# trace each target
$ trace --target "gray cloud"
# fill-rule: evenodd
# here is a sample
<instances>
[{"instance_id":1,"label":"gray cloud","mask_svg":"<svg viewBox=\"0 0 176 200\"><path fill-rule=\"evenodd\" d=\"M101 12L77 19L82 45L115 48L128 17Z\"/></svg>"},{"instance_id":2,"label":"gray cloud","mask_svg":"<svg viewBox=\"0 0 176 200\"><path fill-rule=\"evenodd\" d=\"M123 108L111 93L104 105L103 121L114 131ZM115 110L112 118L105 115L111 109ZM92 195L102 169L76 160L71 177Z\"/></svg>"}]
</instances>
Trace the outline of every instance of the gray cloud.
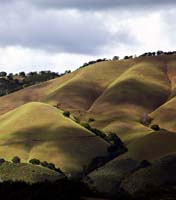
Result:
<instances>
[{"instance_id":1,"label":"gray cloud","mask_svg":"<svg viewBox=\"0 0 176 200\"><path fill-rule=\"evenodd\" d=\"M101 52L101 48L115 41L117 45L123 43L129 42L129 38L132 38L129 31L125 29L117 32L113 33L109 31L102 18L98 16L94 13L88 13L72 11L60 10L62 11L50 11L37 9L26 5L27 4L19 4L19 2L12 7L6 4L6 9L0 8L1 15L0 22L0 46L6 47L7 46L20 46L35 49L41 49L46 51L59 52L76 53L92 55L94 54L98 54ZM15 3L15 0L10 0L12 1Z\"/></svg>"},{"instance_id":2,"label":"gray cloud","mask_svg":"<svg viewBox=\"0 0 176 200\"><path fill-rule=\"evenodd\" d=\"M176 0L141 0L6 0L4 1L0 1L0 4L4 5L7 4L26 4L34 6L38 6L36 7L41 8L49 9L47 8L58 9L72 9L91 10L102 10L122 8L125 9L136 7L141 8L143 8L147 6L151 8L154 7L168 6L175 4L176 4Z\"/></svg>"},{"instance_id":3,"label":"gray cloud","mask_svg":"<svg viewBox=\"0 0 176 200\"><path fill-rule=\"evenodd\" d=\"M59 9L63 8L68 9L72 8L81 9L86 9L84 10L91 9L96 10L103 9L107 9L120 8L125 7L123 8L128 8L128 6L133 7L141 7L148 6L152 7L155 6L168 5L175 4L176 2L173 0L130 0L32 0L28 0L26 1L31 2L35 5L37 5L41 7L50 7Z\"/></svg>"}]
</instances>

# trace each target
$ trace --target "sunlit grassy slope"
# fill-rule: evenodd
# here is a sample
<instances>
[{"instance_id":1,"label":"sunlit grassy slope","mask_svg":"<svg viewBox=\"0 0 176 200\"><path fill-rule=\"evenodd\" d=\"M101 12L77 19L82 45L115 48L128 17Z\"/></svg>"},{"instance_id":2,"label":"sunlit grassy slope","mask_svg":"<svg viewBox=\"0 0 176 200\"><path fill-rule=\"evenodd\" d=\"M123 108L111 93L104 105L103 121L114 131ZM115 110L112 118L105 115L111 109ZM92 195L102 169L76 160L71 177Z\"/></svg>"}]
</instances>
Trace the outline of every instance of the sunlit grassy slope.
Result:
<instances>
[{"instance_id":1,"label":"sunlit grassy slope","mask_svg":"<svg viewBox=\"0 0 176 200\"><path fill-rule=\"evenodd\" d=\"M64 117L62 113L57 109L52 106L42 103L28 103L16 109L5 114L0 117L0 156L9 159L16 155L21 157L23 161L27 161L32 158L36 158L42 161L46 161L54 163L64 171L67 172L74 172L82 170L83 166L88 164L94 157L102 155L106 155L108 145L105 141L98 137L97 137L86 129L82 127L68 118Z\"/></svg>"},{"instance_id":2,"label":"sunlit grassy slope","mask_svg":"<svg viewBox=\"0 0 176 200\"><path fill-rule=\"evenodd\" d=\"M91 153L87 153L89 158L95 151L98 155L103 154L107 145L102 140L92 137L87 140L78 138L71 137L72 134L86 135L82 133L91 134L80 126L68 119L64 119L64 126L58 125L62 120L56 119L59 112L58 110L45 104L55 105L58 104L59 108L63 110L69 110L79 117L82 121L86 121L90 118L96 119L90 125L102 130L107 133L113 132L119 135L124 143L129 147L129 151L127 155L142 158L144 153L138 156L135 151L144 152L146 155L146 150L142 149L146 144L150 146L155 138L162 145L162 140L159 135L153 136L150 128L141 124L141 117L145 113L150 114L154 119L153 123L157 123L162 127L172 132L176 131L175 117L176 87L176 55L164 56L148 57L116 61L109 61L97 63L75 71L62 77L28 88L0 98L0 129L3 145L5 145L5 141L12 143L16 138L26 142L22 144L18 142L9 146L9 153L16 149L17 154L19 150L24 158L35 157L48 158L65 168L69 167L64 165L72 160L78 159L72 162L72 168L77 167L77 161L84 159L79 166L85 165L86 155L83 159L81 154L73 154L78 148L86 152L92 144ZM164 136L166 141L171 141L173 149L169 150L156 150L156 157L176 150L174 146L175 139L170 137L175 134L169 132ZM45 106L41 105L36 107L31 104L23 105L33 101L44 102ZM30 110L34 110L38 113L33 114L29 117L25 110L30 105ZM65 140L59 140L58 146L57 139L58 136L69 135ZM70 146L74 149L71 154L67 150ZM83 148L73 146L78 142ZM147 149L148 155L146 158L152 158L149 151ZM36 141L30 142L34 135L38 137L33 139ZM18 107L18 109L7 113L9 111ZM50 111L43 111L48 107ZM46 141L40 142L42 137ZM140 141L143 145L139 146ZM98 142L99 146L95 148ZM19 124L15 125L18 120ZM2 115L4 113L8 114Z\"/></svg>"},{"instance_id":3,"label":"sunlit grassy slope","mask_svg":"<svg viewBox=\"0 0 176 200\"><path fill-rule=\"evenodd\" d=\"M154 123L156 123L160 125L161 127L171 131L176 131L176 119L175 121L176 117L176 97L173 97L172 99L168 101L160 107L153 112L152 111L151 115L154 120Z\"/></svg>"},{"instance_id":4,"label":"sunlit grassy slope","mask_svg":"<svg viewBox=\"0 0 176 200\"><path fill-rule=\"evenodd\" d=\"M59 103L61 108L73 110L75 109L85 111L90 107L96 98L98 98L108 85L118 76L131 66L134 61L129 61L111 62L107 62L98 63L76 71L72 73L56 79L27 88L6 96L0 98L0 102L2 106L0 108L0 114L4 113L21 105L28 102L35 101L40 101L49 103L55 105Z\"/></svg>"}]
</instances>

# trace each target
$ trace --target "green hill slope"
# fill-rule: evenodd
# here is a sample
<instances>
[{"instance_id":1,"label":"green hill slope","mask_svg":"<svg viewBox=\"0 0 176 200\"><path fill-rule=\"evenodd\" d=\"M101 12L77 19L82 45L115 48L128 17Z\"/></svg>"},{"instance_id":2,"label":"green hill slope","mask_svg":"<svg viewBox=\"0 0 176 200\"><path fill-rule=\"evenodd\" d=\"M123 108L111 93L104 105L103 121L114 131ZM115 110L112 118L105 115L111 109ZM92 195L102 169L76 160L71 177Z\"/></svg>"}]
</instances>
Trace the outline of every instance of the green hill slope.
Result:
<instances>
[{"instance_id":1,"label":"green hill slope","mask_svg":"<svg viewBox=\"0 0 176 200\"><path fill-rule=\"evenodd\" d=\"M72 121L68 119L63 118L62 114L58 114L59 111L51 106L56 105L61 109L70 111L82 121L88 121L89 117L95 119L91 124L91 126L102 130L107 133L113 132L119 135L122 140L130 150L127 155L142 158L149 150L146 145L155 145L152 140L158 140L158 149L153 157L147 156L150 159L175 151L175 142L174 133L169 133L176 131L175 118L175 108L176 66L176 55L146 57L116 61L108 61L97 63L75 71L62 77L37 85L22 90L0 98L0 131L2 134L0 136L2 149L8 144L9 152L20 151L23 156L24 160L34 157L39 157L48 159L69 170L82 166L88 162L96 152L95 156L104 154L107 144L99 138L92 137L91 133ZM150 127L142 125L141 118L145 113L150 114L154 118L153 122L168 130L163 135L152 136ZM171 142L171 150L166 149L162 151L163 145L163 136L167 142ZM31 101L43 102L46 104L38 104L38 106L31 104L23 105ZM4 152L8 158L12 153ZM68 150L71 147L74 149L71 154ZM145 149L140 146L140 143L144 144ZM28 106L32 111L28 113ZM81 144L79 146L73 145L77 143ZM87 156L83 156L87 151ZM68 167L65 163L69 163ZM85 141L84 137L88 138Z\"/></svg>"},{"instance_id":2,"label":"green hill slope","mask_svg":"<svg viewBox=\"0 0 176 200\"><path fill-rule=\"evenodd\" d=\"M133 142L128 145L128 152L120 157L119 159L124 158L131 158L139 160L147 159L148 160L153 160L172 153L176 152L176 133L167 131L165 130L159 130L161 131L152 132L143 137L142 137L137 140Z\"/></svg>"},{"instance_id":3,"label":"green hill slope","mask_svg":"<svg viewBox=\"0 0 176 200\"><path fill-rule=\"evenodd\" d=\"M108 143L93 134L86 129L81 126L70 119L63 116L62 112L52 106L46 104L33 102L24 105L16 109L5 114L0 117L0 156L10 160L14 156L20 156L23 161L27 161L32 158L36 158L42 161L46 161L54 163L64 171L67 172L74 172L81 171L84 165L87 165L94 157L106 155L107 151Z\"/></svg>"},{"instance_id":4,"label":"green hill slope","mask_svg":"<svg viewBox=\"0 0 176 200\"><path fill-rule=\"evenodd\" d=\"M60 175L59 173L49 169L43 167L25 163L14 164L9 162L6 162L0 165L0 180L1 182L6 181L22 181L28 183L35 183L47 181L55 181L61 179L65 178L64 177L61 173Z\"/></svg>"}]
</instances>

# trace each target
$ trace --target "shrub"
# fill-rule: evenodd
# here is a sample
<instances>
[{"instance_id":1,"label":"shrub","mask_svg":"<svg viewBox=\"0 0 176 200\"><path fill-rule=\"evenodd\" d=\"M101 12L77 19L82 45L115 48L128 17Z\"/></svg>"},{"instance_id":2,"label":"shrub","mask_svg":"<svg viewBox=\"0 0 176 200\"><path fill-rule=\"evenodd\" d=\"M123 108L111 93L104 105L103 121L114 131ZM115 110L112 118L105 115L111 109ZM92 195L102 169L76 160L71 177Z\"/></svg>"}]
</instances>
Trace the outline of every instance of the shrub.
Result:
<instances>
[{"instance_id":1,"label":"shrub","mask_svg":"<svg viewBox=\"0 0 176 200\"><path fill-rule=\"evenodd\" d=\"M95 128L91 128L91 131L98 136L104 139L106 139L107 135L106 137L106 134L99 130Z\"/></svg>"},{"instance_id":2,"label":"shrub","mask_svg":"<svg viewBox=\"0 0 176 200\"><path fill-rule=\"evenodd\" d=\"M148 126L150 125L153 120L153 118L152 118L146 113L144 113L140 120L143 125Z\"/></svg>"},{"instance_id":3,"label":"shrub","mask_svg":"<svg viewBox=\"0 0 176 200\"><path fill-rule=\"evenodd\" d=\"M35 165L40 165L40 160L36 159L32 159L28 162Z\"/></svg>"},{"instance_id":4,"label":"shrub","mask_svg":"<svg viewBox=\"0 0 176 200\"><path fill-rule=\"evenodd\" d=\"M48 167L48 162L44 161L40 163L42 165L40 166L47 167Z\"/></svg>"},{"instance_id":5,"label":"shrub","mask_svg":"<svg viewBox=\"0 0 176 200\"><path fill-rule=\"evenodd\" d=\"M110 133L108 137L109 141L113 143L115 145L119 147L119 148L124 147L123 143L119 137L114 133Z\"/></svg>"},{"instance_id":6,"label":"shrub","mask_svg":"<svg viewBox=\"0 0 176 200\"><path fill-rule=\"evenodd\" d=\"M52 170L55 170L56 168L54 164L52 163L48 163L48 166L47 167Z\"/></svg>"},{"instance_id":7,"label":"shrub","mask_svg":"<svg viewBox=\"0 0 176 200\"><path fill-rule=\"evenodd\" d=\"M156 130L154 131L159 131L160 129L159 125L155 124L154 123L151 127L151 129Z\"/></svg>"},{"instance_id":8,"label":"shrub","mask_svg":"<svg viewBox=\"0 0 176 200\"><path fill-rule=\"evenodd\" d=\"M81 125L85 128L89 130L91 130L91 128L89 124L90 123L82 123Z\"/></svg>"},{"instance_id":9,"label":"shrub","mask_svg":"<svg viewBox=\"0 0 176 200\"><path fill-rule=\"evenodd\" d=\"M21 160L18 156L14 156L16 157L13 157L12 162L16 164L20 163L21 161Z\"/></svg>"},{"instance_id":10,"label":"shrub","mask_svg":"<svg viewBox=\"0 0 176 200\"><path fill-rule=\"evenodd\" d=\"M65 117L70 117L70 112L68 111L64 111L63 114Z\"/></svg>"},{"instance_id":11,"label":"shrub","mask_svg":"<svg viewBox=\"0 0 176 200\"><path fill-rule=\"evenodd\" d=\"M89 122L94 122L96 120L93 118L89 118L88 122L91 123Z\"/></svg>"},{"instance_id":12,"label":"shrub","mask_svg":"<svg viewBox=\"0 0 176 200\"><path fill-rule=\"evenodd\" d=\"M114 56L113 59L113 61L118 60L119 60L119 56Z\"/></svg>"},{"instance_id":13,"label":"shrub","mask_svg":"<svg viewBox=\"0 0 176 200\"><path fill-rule=\"evenodd\" d=\"M147 160L142 160L140 163L140 168L145 168L151 165L151 163Z\"/></svg>"},{"instance_id":14,"label":"shrub","mask_svg":"<svg viewBox=\"0 0 176 200\"><path fill-rule=\"evenodd\" d=\"M55 168L55 171L59 173L63 174L63 173L60 168Z\"/></svg>"},{"instance_id":15,"label":"shrub","mask_svg":"<svg viewBox=\"0 0 176 200\"><path fill-rule=\"evenodd\" d=\"M80 124L80 119L78 117L74 116L74 119L76 123Z\"/></svg>"},{"instance_id":16,"label":"shrub","mask_svg":"<svg viewBox=\"0 0 176 200\"><path fill-rule=\"evenodd\" d=\"M5 159L1 158L0 161L0 165L4 163L5 161Z\"/></svg>"}]
</instances>

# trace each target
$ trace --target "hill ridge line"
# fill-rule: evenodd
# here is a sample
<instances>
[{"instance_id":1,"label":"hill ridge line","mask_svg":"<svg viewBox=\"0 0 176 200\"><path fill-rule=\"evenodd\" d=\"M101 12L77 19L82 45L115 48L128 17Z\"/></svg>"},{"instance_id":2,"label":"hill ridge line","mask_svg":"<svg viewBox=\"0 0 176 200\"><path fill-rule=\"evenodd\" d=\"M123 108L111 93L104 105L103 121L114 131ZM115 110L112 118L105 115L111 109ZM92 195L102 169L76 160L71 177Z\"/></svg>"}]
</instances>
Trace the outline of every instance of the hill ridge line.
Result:
<instances>
[{"instance_id":1,"label":"hill ridge line","mask_svg":"<svg viewBox=\"0 0 176 200\"><path fill-rule=\"evenodd\" d=\"M95 100L92 104L86 111L87 112L91 111L91 109L95 103L100 99L98 98L102 98L101 97L111 86L111 84L112 86L115 81L116 83L116 80L120 78L122 75L126 73L126 71L127 71L132 67L134 67L132 66L136 64L134 63L130 66L129 67L129 68L120 74L120 76L116 78L110 83L108 85L104 90Z\"/></svg>"}]
</instances>

